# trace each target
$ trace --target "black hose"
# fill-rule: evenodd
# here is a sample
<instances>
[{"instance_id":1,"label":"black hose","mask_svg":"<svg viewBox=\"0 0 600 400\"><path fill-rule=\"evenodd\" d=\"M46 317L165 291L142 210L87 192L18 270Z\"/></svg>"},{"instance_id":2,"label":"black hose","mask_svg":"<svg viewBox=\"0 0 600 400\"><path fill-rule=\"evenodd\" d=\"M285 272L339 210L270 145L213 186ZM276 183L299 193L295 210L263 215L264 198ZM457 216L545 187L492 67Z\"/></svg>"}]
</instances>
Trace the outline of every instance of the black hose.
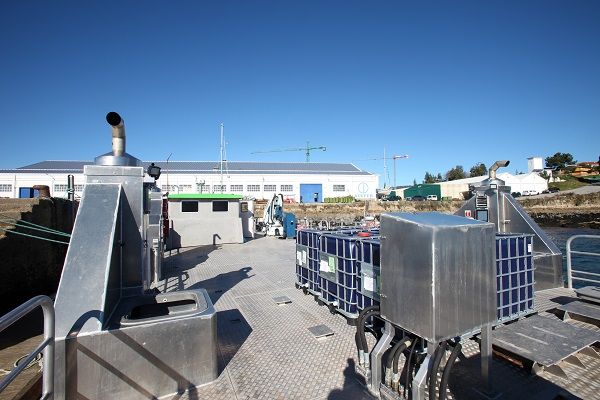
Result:
<instances>
[{"instance_id":1,"label":"black hose","mask_svg":"<svg viewBox=\"0 0 600 400\"><path fill-rule=\"evenodd\" d=\"M434 354L434 357L428 379L429 400L435 400L436 389L437 377L437 372L444 354L447 348L447 342L443 342L438 345Z\"/></svg>"},{"instance_id":2,"label":"black hose","mask_svg":"<svg viewBox=\"0 0 600 400\"><path fill-rule=\"evenodd\" d=\"M411 365L413 354L415 350L417 342L420 338L415 338L410 348L408 357L406 361L405 372L405 383L404 387L403 396L406 397L407 393L407 391L411 383L412 377L412 365Z\"/></svg>"},{"instance_id":3,"label":"black hose","mask_svg":"<svg viewBox=\"0 0 600 400\"><path fill-rule=\"evenodd\" d=\"M359 335L361 343L362 350L366 353L368 353L369 352L365 332L364 326L368 318L375 315L380 315L380 311L378 310L372 310L366 313L365 313L360 323Z\"/></svg>"},{"instance_id":4,"label":"black hose","mask_svg":"<svg viewBox=\"0 0 600 400\"><path fill-rule=\"evenodd\" d=\"M359 316L358 314L357 320L355 337L355 341L357 348L358 353L362 348L362 344L361 339L360 332L362 328L362 320L364 315L370 311L375 310L379 308L378 306L369 306L360 311Z\"/></svg>"},{"instance_id":5,"label":"black hose","mask_svg":"<svg viewBox=\"0 0 600 400\"><path fill-rule=\"evenodd\" d=\"M393 362L393 374L397 374L398 372L398 368L399 360L400 356L406 348L410 345L410 341L409 340L405 338L402 342L401 346L399 347L394 355Z\"/></svg>"},{"instance_id":6,"label":"black hose","mask_svg":"<svg viewBox=\"0 0 600 400\"><path fill-rule=\"evenodd\" d=\"M461 352L462 347L461 343L457 343L453 348L448 360L444 368L439 390L439 400L445 400L446 396L446 392L449 378L451 370L456 359Z\"/></svg>"},{"instance_id":7,"label":"black hose","mask_svg":"<svg viewBox=\"0 0 600 400\"><path fill-rule=\"evenodd\" d=\"M403 345L406 339L406 336L405 336L397 342L396 343L392 348L390 352L386 361L386 369L388 369L388 370L392 368L392 363L396 353L399 347Z\"/></svg>"}]
</instances>

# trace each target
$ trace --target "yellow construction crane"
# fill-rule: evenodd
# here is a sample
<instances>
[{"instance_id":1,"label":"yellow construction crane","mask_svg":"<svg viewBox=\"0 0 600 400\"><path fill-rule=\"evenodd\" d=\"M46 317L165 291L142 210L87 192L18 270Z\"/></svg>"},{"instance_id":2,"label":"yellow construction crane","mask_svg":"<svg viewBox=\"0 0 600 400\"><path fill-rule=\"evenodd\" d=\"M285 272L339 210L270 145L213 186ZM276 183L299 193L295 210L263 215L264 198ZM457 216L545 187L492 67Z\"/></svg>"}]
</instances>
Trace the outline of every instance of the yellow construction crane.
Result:
<instances>
[{"instance_id":1,"label":"yellow construction crane","mask_svg":"<svg viewBox=\"0 0 600 400\"><path fill-rule=\"evenodd\" d=\"M310 147L309 142L307 142L306 147L300 148L294 148L278 149L252 152L251 154L267 153L276 152L299 151L304 151L306 156L306 162L310 162L310 152L314 150L319 150L326 151L326 147L322 146Z\"/></svg>"}]
</instances>

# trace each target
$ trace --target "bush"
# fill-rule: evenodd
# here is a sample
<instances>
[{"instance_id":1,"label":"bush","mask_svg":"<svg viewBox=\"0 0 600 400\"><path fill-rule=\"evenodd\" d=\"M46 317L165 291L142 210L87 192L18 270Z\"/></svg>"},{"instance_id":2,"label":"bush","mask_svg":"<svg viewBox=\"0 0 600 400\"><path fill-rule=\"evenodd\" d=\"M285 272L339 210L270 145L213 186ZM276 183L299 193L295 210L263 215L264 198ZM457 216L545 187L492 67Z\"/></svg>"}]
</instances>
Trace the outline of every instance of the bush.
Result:
<instances>
[{"instance_id":1,"label":"bush","mask_svg":"<svg viewBox=\"0 0 600 400\"><path fill-rule=\"evenodd\" d=\"M342 197L333 197L325 198L324 201L326 203L350 203L355 202L355 200L353 196L344 196Z\"/></svg>"}]
</instances>

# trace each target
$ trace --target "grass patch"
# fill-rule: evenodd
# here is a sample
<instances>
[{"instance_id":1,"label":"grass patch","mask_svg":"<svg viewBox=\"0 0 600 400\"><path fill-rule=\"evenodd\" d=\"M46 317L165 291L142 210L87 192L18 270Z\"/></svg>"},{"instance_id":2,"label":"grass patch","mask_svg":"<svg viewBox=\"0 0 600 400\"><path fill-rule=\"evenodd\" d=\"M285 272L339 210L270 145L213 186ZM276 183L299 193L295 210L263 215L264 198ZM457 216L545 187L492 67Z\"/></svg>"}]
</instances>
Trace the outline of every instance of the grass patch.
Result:
<instances>
[{"instance_id":1,"label":"grass patch","mask_svg":"<svg viewBox=\"0 0 600 400\"><path fill-rule=\"evenodd\" d=\"M562 179L566 181L562 182L556 182L549 184L549 187L555 187L559 189L561 191L574 189L588 185L585 183L580 181L576 178L570 175L564 175L559 177Z\"/></svg>"}]
</instances>

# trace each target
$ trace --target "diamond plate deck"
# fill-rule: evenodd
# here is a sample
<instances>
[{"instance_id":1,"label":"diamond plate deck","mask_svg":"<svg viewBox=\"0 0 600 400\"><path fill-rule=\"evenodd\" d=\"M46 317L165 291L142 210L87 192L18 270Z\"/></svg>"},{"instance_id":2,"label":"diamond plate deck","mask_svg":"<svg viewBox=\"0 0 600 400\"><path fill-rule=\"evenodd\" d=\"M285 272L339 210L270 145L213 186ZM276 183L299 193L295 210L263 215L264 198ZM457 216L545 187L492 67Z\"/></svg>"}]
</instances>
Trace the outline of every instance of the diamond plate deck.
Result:
<instances>
[{"instance_id":1,"label":"diamond plate deck","mask_svg":"<svg viewBox=\"0 0 600 400\"><path fill-rule=\"evenodd\" d=\"M262 399L284 400L291 399L337 400L373 399L364 386L364 380L355 368L357 364L354 336L355 329L340 315L332 315L326 307L318 306L312 295L306 295L294 288L295 276L295 242L271 238L259 238L243 244L192 248L174 252L165 259L165 279L157 285L158 290L165 291L204 287L208 290L218 312L218 340L220 363L220 375L216 381L174 398L181 399L239 400ZM600 359L586 355L577 355L588 368L584 370L568 363L564 368L570 379L559 378L544 371L539 376L533 376L524 370L502 360L494 359L492 369L494 384L506 399L552 399L562 391L587 399L600 399ZM473 388L479 386L479 350L476 341L466 340L463 344L464 357L455 364L449 382L448 399L480 399ZM536 310L548 318L559 319L545 312L576 299L572 290L559 288L536 293ZM316 340L307 328L322 324L328 325L336 334L323 340ZM600 332L600 328L579 321L569 320L569 324ZM286 296L293 302L284 306L278 306L273 297ZM372 336L368 336L369 348L374 346Z\"/></svg>"}]
</instances>

